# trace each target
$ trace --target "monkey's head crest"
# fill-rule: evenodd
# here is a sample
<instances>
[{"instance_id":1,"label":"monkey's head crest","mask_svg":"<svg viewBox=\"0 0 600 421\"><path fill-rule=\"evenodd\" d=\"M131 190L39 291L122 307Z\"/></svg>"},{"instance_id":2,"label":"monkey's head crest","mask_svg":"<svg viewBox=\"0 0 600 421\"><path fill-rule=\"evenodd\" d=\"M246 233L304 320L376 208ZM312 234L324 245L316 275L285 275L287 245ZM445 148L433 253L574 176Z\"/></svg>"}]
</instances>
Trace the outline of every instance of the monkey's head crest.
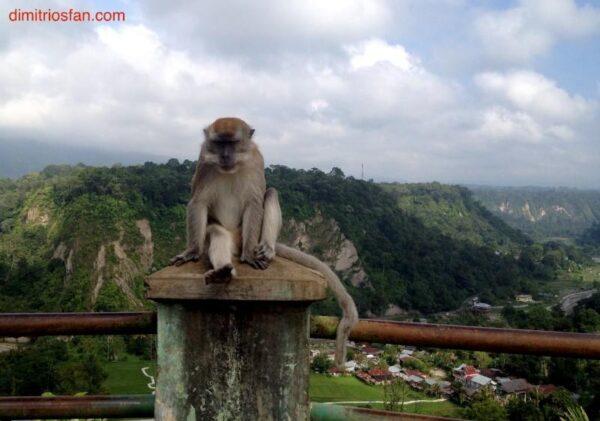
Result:
<instances>
[{"instance_id":1,"label":"monkey's head crest","mask_svg":"<svg viewBox=\"0 0 600 421\"><path fill-rule=\"evenodd\" d=\"M216 119L211 125L204 129L206 140L211 141L237 141L250 140L255 130L249 126L244 120L234 117L225 117Z\"/></svg>"}]
</instances>

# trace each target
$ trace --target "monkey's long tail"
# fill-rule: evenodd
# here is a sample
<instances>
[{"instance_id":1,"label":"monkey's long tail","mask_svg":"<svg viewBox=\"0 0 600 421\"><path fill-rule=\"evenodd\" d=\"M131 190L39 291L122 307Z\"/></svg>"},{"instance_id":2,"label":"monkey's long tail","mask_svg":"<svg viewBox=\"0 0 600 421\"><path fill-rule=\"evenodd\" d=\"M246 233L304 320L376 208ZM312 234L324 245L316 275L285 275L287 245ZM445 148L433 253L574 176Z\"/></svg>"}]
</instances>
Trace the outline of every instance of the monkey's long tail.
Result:
<instances>
[{"instance_id":1,"label":"monkey's long tail","mask_svg":"<svg viewBox=\"0 0 600 421\"><path fill-rule=\"evenodd\" d=\"M336 344L335 363L337 367L342 367L345 362L346 354L346 344L350 331L358 321L358 313L354 301L345 288L336 274L325 264L313 256L291 247L277 243L275 249L276 255L283 257L322 273L325 277L329 286L342 309L343 316L338 326L336 336Z\"/></svg>"}]
</instances>

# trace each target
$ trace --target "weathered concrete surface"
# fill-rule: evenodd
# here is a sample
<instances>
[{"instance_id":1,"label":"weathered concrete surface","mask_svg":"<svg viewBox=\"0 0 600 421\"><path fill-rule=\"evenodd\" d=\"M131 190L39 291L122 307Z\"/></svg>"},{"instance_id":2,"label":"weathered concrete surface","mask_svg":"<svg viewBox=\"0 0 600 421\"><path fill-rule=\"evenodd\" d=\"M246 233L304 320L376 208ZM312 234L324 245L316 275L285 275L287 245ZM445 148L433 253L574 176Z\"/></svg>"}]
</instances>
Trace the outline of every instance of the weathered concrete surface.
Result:
<instances>
[{"instance_id":1,"label":"weathered concrete surface","mask_svg":"<svg viewBox=\"0 0 600 421\"><path fill-rule=\"evenodd\" d=\"M234 264L238 275L231 282L224 284L206 284L203 274L210 268L205 262L198 262L188 263L181 266L169 266L151 275L146 282L148 288L146 294L147 298L155 300L231 300L254 301L313 301L322 299L326 292L326 282L322 274L280 257L276 257L269 268L265 271L254 269L249 265L238 262Z\"/></svg>"},{"instance_id":2,"label":"weathered concrete surface","mask_svg":"<svg viewBox=\"0 0 600 421\"><path fill-rule=\"evenodd\" d=\"M147 281L149 288L148 297L158 301L158 375L156 387L155 419L163 420L308 420L310 409L308 395L309 361L308 345L309 317L308 307L312 301L325 298L325 281L319 274L283 259L276 259L272 267L262 272L240 264L236 265L239 275L228 285L212 284L206 285L201 275L207 268L199 263L184 265L178 268L168 268L153 275ZM173 285L167 285L170 275Z\"/></svg>"}]
</instances>

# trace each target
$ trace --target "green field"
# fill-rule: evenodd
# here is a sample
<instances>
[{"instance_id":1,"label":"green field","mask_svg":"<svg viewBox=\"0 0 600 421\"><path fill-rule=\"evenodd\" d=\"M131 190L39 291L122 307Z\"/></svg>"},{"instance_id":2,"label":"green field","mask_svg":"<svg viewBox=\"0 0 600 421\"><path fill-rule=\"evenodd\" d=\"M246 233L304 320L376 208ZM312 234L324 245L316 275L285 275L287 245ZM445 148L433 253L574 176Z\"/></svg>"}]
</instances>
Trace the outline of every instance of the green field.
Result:
<instances>
[{"instance_id":1,"label":"green field","mask_svg":"<svg viewBox=\"0 0 600 421\"><path fill-rule=\"evenodd\" d=\"M310 373L310 380L309 396L312 401L323 402L358 400L365 401L372 400L377 401L383 399L383 388L379 386L373 386L367 385L354 377L333 377L322 374Z\"/></svg>"},{"instance_id":2,"label":"green field","mask_svg":"<svg viewBox=\"0 0 600 421\"><path fill-rule=\"evenodd\" d=\"M368 386L354 377L332 377L320 374L310 373L310 388L309 393L311 401L320 402L353 401L383 401L383 386ZM128 356L126 361L112 362L104 364L108 377L104 384L106 391L111 394L146 394L151 392L148 387L149 379L140 371L144 367L150 367L149 373L154 376L156 372L156 363L152 361L145 361L133 356ZM457 416L458 407L450 402L421 402L405 405L404 411L409 412L445 416ZM421 393L408 388L405 400L433 399ZM366 404L374 408L383 408L382 404L378 403ZM353 404L353 406L366 406L359 404Z\"/></svg>"},{"instance_id":3,"label":"green field","mask_svg":"<svg viewBox=\"0 0 600 421\"><path fill-rule=\"evenodd\" d=\"M383 400L383 387L367 385L354 377L333 377L322 374L310 373L310 384L309 395L311 400L316 402L355 401L379 401ZM406 400L427 399L431 399L420 393L411 389L407 389Z\"/></svg>"},{"instance_id":4,"label":"green field","mask_svg":"<svg viewBox=\"0 0 600 421\"><path fill-rule=\"evenodd\" d=\"M151 392L147 385L150 379L143 375L141 369L146 366L150 367L149 373L154 376L156 372L156 363L153 361L145 361L129 354L126 361L110 362L104 364L104 368L109 376L103 386L109 394L146 394Z\"/></svg>"}]
</instances>

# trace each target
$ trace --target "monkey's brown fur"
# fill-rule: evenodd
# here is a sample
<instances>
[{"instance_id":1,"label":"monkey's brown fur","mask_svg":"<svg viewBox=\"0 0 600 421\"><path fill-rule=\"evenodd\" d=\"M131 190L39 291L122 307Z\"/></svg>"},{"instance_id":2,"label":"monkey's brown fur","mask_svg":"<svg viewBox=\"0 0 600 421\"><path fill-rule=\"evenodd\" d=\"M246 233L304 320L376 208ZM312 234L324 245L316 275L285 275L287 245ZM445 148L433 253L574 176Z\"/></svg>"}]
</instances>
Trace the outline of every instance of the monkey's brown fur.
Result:
<instances>
[{"instance_id":1,"label":"monkey's brown fur","mask_svg":"<svg viewBox=\"0 0 600 421\"><path fill-rule=\"evenodd\" d=\"M247 123L237 118L219 118L204 130L205 136L195 173L192 180L192 196L187 209L187 249L172 259L170 263L179 265L192 260L197 260L206 252L214 269L206 273L206 282L227 282L236 275L232 262L232 256L240 255L240 260L259 269L266 269L276 254L294 261L323 273L343 312L343 317L338 327L336 342L336 363L339 367L345 362L346 342L350 331L358 320L356 306L339 279L329 267L314 257L295 249L276 243L282 223L281 212L276 189L266 189L263 158L252 138L254 131Z\"/></svg>"}]
</instances>

